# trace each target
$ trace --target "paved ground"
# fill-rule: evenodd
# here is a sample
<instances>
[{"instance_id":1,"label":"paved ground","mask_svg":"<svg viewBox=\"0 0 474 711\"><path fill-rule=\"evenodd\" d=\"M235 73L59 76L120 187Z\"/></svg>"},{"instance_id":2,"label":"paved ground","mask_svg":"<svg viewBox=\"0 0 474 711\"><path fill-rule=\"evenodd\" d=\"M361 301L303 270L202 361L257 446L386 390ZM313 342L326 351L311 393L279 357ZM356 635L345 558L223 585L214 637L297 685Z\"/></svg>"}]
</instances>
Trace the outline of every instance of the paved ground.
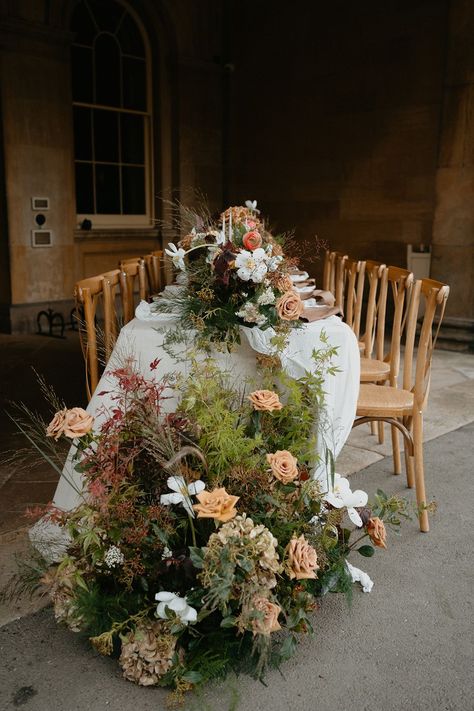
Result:
<instances>
[{"instance_id":1,"label":"paved ground","mask_svg":"<svg viewBox=\"0 0 474 711\"><path fill-rule=\"evenodd\" d=\"M453 711L474 709L474 694L471 676L473 642L471 602L473 575L470 535L474 494L474 356L440 351L435 354L432 389L426 421L426 460L428 493L440 503L429 535L420 535L415 522L405 524L400 538L391 538L389 550L367 560L353 561L368 571L376 581L372 594L356 593L351 609L339 595L326 598L322 612L314 619L315 637L304 640L295 658L280 673L269 674L267 687L244 678L213 687L187 703L186 708L197 710L280 711L363 711L367 709ZM156 711L166 708L166 692L154 689L140 689L122 680L115 662L97 656L84 641L55 625L50 608L32 614L42 603L22 601L0 610L0 637L0 711L24 707L29 711L97 711L104 709ZM37 409L42 407L30 366L32 362L70 405L84 405L83 367L76 334L71 334L63 341L45 338L0 336L1 362L0 395L4 406L8 399L22 399ZM9 466L0 456L0 586L13 566L13 554L25 548L26 529L23 513L26 504L47 503L54 491L57 478L41 466L32 476ZM354 431L338 462L338 471L352 474L356 484L372 493L379 485L388 492L397 491L414 498L405 488L403 478L391 475L390 443L379 445L364 427ZM13 447L11 422L0 411L0 452Z\"/></svg>"},{"instance_id":2,"label":"paved ground","mask_svg":"<svg viewBox=\"0 0 474 711\"><path fill-rule=\"evenodd\" d=\"M374 558L353 561L372 575L375 585L371 594L356 593L350 609L340 595L326 598L321 612L314 618L315 636L304 640L294 659L284 667L283 674L269 673L266 687L245 677L209 688L203 694L188 701L186 709L217 711L371 711L375 709L425 711L468 711L474 708L474 688L472 683L473 619L472 611L473 567L471 530L474 495L473 459L474 423L429 442L425 447L429 489L440 505L429 534L419 534L415 521L404 524L401 537L390 537L388 551L378 551ZM156 711L166 708L166 692L158 689L140 689L121 679L115 661L98 657L84 641L55 625L49 608L0 628L0 710L23 708L28 711L98 711L105 709ZM402 492L413 498L412 492L406 492L403 478L391 475L391 458L386 458L355 475L352 481L372 493L379 486L390 492Z\"/></svg>"}]
</instances>

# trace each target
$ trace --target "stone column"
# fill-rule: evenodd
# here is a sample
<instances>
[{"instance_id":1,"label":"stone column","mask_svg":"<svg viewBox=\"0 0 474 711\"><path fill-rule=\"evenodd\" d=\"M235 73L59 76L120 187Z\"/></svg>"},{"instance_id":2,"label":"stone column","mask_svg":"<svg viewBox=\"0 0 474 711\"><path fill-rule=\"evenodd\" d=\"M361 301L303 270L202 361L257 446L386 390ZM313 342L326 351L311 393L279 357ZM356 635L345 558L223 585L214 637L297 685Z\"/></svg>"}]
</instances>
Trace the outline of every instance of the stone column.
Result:
<instances>
[{"instance_id":1,"label":"stone column","mask_svg":"<svg viewBox=\"0 0 474 711\"><path fill-rule=\"evenodd\" d=\"M447 54L443 112L436 184L437 202L434 221L432 249L432 277L450 283L451 291L448 303L445 335L465 344L465 348L474 346L474 41L474 3L470 0L452 0L448 33Z\"/></svg>"}]
</instances>

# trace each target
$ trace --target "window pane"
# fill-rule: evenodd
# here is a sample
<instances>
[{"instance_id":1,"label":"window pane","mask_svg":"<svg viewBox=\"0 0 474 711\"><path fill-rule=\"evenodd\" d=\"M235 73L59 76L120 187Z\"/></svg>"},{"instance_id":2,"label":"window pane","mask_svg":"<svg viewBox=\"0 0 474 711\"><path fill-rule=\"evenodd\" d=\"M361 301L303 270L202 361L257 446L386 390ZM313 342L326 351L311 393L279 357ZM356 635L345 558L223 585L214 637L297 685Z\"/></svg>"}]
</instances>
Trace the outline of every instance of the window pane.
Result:
<instances>
[{"instance_id":1,"label":"window pane","mask_svg":"<svg viewBox=\"0 0 474 711\"><path fill-rule=\"evenodd\" d=\"M119 156L118 147L119 143L118 134L118 114L113 111L108 111L94 110L93 116L94 124L94 135L95 161L115 162L119 162Z\"/></svg>"},{"instance_id":2,"label":"window pane","mask_svg":"<svg viewBox=\"0 0 474 711\"><path fill-rule=\"evenodd\" d=\"M123 79L123 104L125 108L129 108L137 110L146 110L146 67L144 61L127 57L123 57L122 63Z\"/></svg>"},{"instance_id":3,"label":"window pane","mask_svg":"<svg viewBox=\"0 0 474 711\"><path fill-rule=\"evenodd\" d=\"M125 114L121 114L121 139L122 163L133 163L144 164L144 117L135 115Z\"/></svg>"},{"instance_id":4,"label":"window pane","mask_svg":"<svg viewBox=\"0 0 474 711\"><path fill-rule=\"evenodd\" d=\"M75 33L74 41L80 44L85 44L91 47L97 31L85 2L80 2L75 9L73 15L71 26L72 31Z\"/></svg>"},{"instance_id":5,"label":"window pane","mask_svg":"<svg viewBox=\"0 0 474 711\"><path fill-rule=\"evenodd\" d=\"M145 50L142 35L133 18L127 13L120 26L117 36L121 46L122 53L144 58L145 56Z\"/></svg>"},{"instance_id":6,"label":"window pane","mask_svg":"<svg viewBox=\"0 0 474 711\"><path fill-rule=\"evenodd\" d=\"M92 61L92 50L80 47L72 46L71 62L72 64L72 92L74 101L87 102L91 102L93 98L92 88L93 86Z\"/></svg>"},{"instance_id":7,"label":"window pane","mask_svg":"<svg viewBox=\"0 0 474 711\"><path fill-rule=\"evenodd\" d=\"M115 33L119 22L125 11L124 7L114 0L93 0L90 5L95 20L100 30Z\"/></svg>"},{"instance_id":8,"label":"window pane","mask_svg":"<svg viewBox=\"0 0 474 711\"><path fill-rule=\"evenodd\" d=\"M122 180L123 214L145 214L145 173L144 168L128 167L122 167Z\"/></svg>"},{"instance_id":9,"label":"window pane","mask_svg":"<svg viewBox=\"0 0 474 711\"><path fill-rule=\"evenodd\" d=\"M119 174L119 168L115 166L96 164L95 168L96 184L96 201L98 214L120 214Z\"/></svg>"},{"instance_id":10,"label":"window pane","mask_svg":"<svg viewBox=\"0 0 474 711\"><path fill-rule=\"evenodd\" d=\"M76 209L78 214L93 214L94 210L93 199L93 180L92 165L88 164L80 164L76 163L75 167L76 189Z\"/></svg>"},{"instance_id":11,"label":"window pane","mask_svg":"<svg viewBox=\"0 0 474 711\"><path fill-rule=\"evenodd\" d=\"M95 47L96 94L94 103L110 106L120 107L120 56L118 46L114 38L109 35L103 34L98 37Z\"/></svg>"},{"instance_id":12,"label":"window pane","mask_svg":"<svg viewBox=\"0 0 474 711\"><path fill-rule=\"evenodd\" d=\"M90 109L75 107L74 110L74 128L75 150L75 156L76 160L92 160L92 142L91 119L91 113Z\"/></svg>"}]
</instances>

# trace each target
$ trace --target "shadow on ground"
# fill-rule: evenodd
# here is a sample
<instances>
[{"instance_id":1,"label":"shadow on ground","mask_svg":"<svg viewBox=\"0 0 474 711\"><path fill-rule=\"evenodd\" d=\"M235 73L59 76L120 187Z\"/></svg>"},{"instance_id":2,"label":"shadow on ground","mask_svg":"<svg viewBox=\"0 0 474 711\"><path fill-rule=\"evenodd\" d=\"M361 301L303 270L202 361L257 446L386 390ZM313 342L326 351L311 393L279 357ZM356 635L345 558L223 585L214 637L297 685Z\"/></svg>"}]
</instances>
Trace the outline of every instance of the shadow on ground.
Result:
<instances>
[{"instance_id":1,"label":"shadow on ground","mask_svg":"<svg viewBox=\"0 0 474 711\"><path fill-rule=\"evenodd\" d=\"M304 639L293 659L279 672L268 673L267 687L246 677L209 687L198 697L189 698L184 708L201 711L370 711L379 708L389 711L415 710L464 711L474 708L474 690L472 684L472 599L473 571L470 533L474 495L473 458L474 423L429 442L425 447L427 479L431 496L437 500L439 507L429 534L420 534L415 521L405 523L400 537L390 536L388 551L380 551L371 559L353 559L353 563L365 569L376 582L371 594L356 591L350 609L342 596L328 596L314 619L315 636ZM116 661L95 654L86 641L56 626L50 608L0 628L0 710L23 707L28 711L97 711L109 708L124 711L156 711L166 708L166 690L136 687L122 679ZM414 492L406 490L403 478L391 475L391 458L387 458L356 474L351 481L371 494L379 487L390 493L399 493L414 501Z\"/></svg>"}]
</instances>

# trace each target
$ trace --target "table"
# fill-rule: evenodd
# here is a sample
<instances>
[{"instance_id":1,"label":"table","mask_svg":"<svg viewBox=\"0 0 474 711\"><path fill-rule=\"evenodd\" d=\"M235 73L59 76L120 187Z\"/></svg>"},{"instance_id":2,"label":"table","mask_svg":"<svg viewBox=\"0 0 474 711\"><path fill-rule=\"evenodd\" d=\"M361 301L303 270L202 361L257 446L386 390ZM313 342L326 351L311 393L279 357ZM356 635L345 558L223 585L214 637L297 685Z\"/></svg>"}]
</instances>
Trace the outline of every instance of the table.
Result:
<instances>
[{"instance_id":1,"label":"table","mask_svg":"<svg viewBox=\"0 0 474 711\"><path fill-rule=\"evenodd\" d=\"M331 425L325 439L335 458L339 454L350 432L355 415L359 387L360 359L357 341L351 329L335 315L322 320L306 324L302 328L291 331L287 347L281 355L282 366L290 376L297 378L314 369L311 356L313 349L322 347L321 334L325 333L330 345L339 348L333 363L339 370L336 375L326 377L325 383L327 419ZM95 428L107 417L106 411L111 404L109 392L115 385L108 372L123 363L124 356L133 355L137 368L149 378L150 363L156 359L161 359L154 377L171 372L186 373L189 367L189 360L176 361L163 349L162 345L166 330L176 326L176 318L169 314L159 317L151 313L148 306L143 301L136 313L141 317L134 319L122 328L109 363L86 410L95 416ZM257 375L256 364L256 353L267 354L271 352L270 340L272 336L271 328L263 332L257 328L242 327L242 342L232 354L215 352L214 356L220 367L229 371L237 378ZM73 469L71 458L73 447L67 460L52 503L64 510L70 510L80 503L81 476ZM326 470L323 464L314 470L314 477L326 479ZM174 411L176 400L171 398L165 401L164 411ZM186 357L186 346L180 346L180 354Z\"/></svg>"}]
</instances>

